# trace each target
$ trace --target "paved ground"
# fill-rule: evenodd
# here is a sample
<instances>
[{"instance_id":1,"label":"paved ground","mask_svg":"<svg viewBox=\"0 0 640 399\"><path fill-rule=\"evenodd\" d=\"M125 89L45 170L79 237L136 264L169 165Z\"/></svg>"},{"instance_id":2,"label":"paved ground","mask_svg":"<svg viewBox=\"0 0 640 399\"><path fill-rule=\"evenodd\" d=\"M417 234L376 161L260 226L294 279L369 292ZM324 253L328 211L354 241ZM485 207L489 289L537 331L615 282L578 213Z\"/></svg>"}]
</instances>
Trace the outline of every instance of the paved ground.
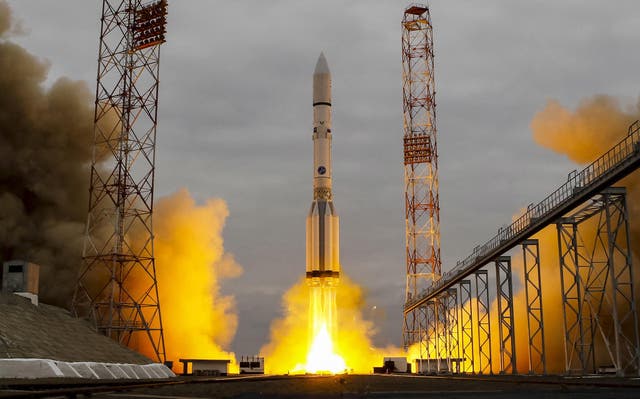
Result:
<instances>
[{"instance_id":1,"label":"paved ground","mask_svg":"<svg viewBox=\"0 0 640 399\"><path fill-rule=\"evenodd\" d=\"M519 378L517 383L506 377L497 377L482 379L383 375L350 375L325 377L310 376L286 377L262 377L244 380L234 380L230 379L205 382L182 384L153 388L139 388L123 392L114 392L94 393L91 398L108 399L133 398L148 399L233 398L243 399L264 398L449 398L498 399L508 398L527 399L568 398L585 399L616 398L623 399L640 398L640 379L566 379L550 377L543 380L555 382L554 384L539 383L544 379L536 378ZM593 387L591 383L612 385L607 387ZM0 389L0 396L11 394Z\"/></svg>"},{"instance_id":2,"label":"paved ground","mask_svg":"<svg viewBox=\"0 0 640 399\"><path fill-rule=\"evenodd\" d=\"M533 398L537 399L548 398L640 398L640 385L637 389L621 388L611 388L571 387L554 385L518 384L490 381L455 380L443 378L391 376L369 376L303 377L269 381L246 381L242 383L210 384L203 384L167 387L127 393L127 397L132 397L137 394L146 394L156 398L170 396L181 397L258 398L300 398L304 397L321 398L418 398L422 397L445 398ZM105 395L104 398L118 398Z\"/></svg>"}]
</instances>

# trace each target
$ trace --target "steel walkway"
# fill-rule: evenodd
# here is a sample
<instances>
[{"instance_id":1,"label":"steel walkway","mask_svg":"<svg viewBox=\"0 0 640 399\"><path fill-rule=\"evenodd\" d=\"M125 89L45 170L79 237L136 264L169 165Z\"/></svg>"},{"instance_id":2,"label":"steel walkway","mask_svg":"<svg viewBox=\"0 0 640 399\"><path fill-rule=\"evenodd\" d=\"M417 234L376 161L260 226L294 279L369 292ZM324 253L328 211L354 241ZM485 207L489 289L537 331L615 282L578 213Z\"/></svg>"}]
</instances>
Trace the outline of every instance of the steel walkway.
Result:
<instances>
[{"instance_id":1,"label":"steel walkway","mask_svg":"<svg viewBox=\"0 0 640 399\"><path fill-rule=\"evenodd\" d=\"M536 205L530 205L524 214L507 227L499 229L497 234L485 244L476 247L471 255L456 264L452 270L443 274L441 279L436 281L416 298L407 301L404 307L405 314L423 305L463 279L519 244L601 191L628 175L640 166L640 120L631 125L627 136L598 159L579 172L575 171L569 174L568 181Z\"/></svg>"}]
</instances>

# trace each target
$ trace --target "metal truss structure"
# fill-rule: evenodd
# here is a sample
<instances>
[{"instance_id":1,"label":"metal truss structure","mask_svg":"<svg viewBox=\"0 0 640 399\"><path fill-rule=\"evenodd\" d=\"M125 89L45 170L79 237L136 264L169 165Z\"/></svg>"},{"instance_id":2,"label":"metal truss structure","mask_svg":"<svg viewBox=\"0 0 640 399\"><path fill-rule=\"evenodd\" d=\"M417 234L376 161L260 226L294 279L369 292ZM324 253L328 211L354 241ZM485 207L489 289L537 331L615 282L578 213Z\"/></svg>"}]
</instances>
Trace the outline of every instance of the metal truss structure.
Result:
<instances>
[{"instance_id":1,"label":"metal truss structure","mask_svg":"<svg viewBox=\"0 0 640 399\"><path fill-rule=\"evenodd\" d=\"M89 208L83 254L83 261L73 299L73 308L76 315L93 319L99 332L125 345L154 354L156 361L165 361L165 349L154 257L152 218L153 208L155 145L157 122L160 45L165 42L167 1L161 0L145 4L140 0L102 0L102 10L95 107L93 156L91 168Z\"/></svg>"},{"instance_id":2,"label":"metal truss structure","mask_svg":"<svg viewBox=\"0 0 640 399\"><path fill-rule=\"evenodd\" d=\"M425 319L423 330L430 331L426 340L436 366L429 372L444 373L452 372L490 374L495 372L517 374L517 358L528 357L527 373L544 375L548 373L547 352L548 340L564 344L564 373L582 375L597 373L614 373L619 376L640 375L640 334L632 258L629 221L625 189L611 186L640 167L640 121L631 125L627 136L583 170L570 173L567 182L537 205L530 205L525 213L510 225L503 228L488 242L475 248L472 254L443 275L413 299L408 295L404 310L405 318L417 309L433 309ZM563 316L563 335L546 334L542 300L549 295L561 301ZM540 241L530 238L545 226L556 226L559 265L540 258ZM523 266L522 285L526 308L513 309L522 302L514 300L514 277L510 257L503 255L517 246L522 246ZM527 353L517 353L515 313L526 315L526 335L526 342ZM560 288L543 295L543 266L548 280L550 271L560 274ZM495 276L487 269L490 263L495 263Z\"/></svg>"},{"instance_id":3,"label":"metal truss structure","mask_svg":"<svg viewBox=\"0 0 640 399\"><path fill-rule=\"evenodd\" d=\"M493 374L492 367L491 329L489 286L488 270L479 270L474 273L475 277L476 295L476 322L478 331L477 336L478 358L477 365L479 374Z\"/></svg>"},{"instance_id":4,"label":"metal truss structure","mask_svg":"<svg viewBox=\"0 0 640 399\"><path fill-rule=\"evenodd\" d=\"M511 264L511 258L507 256L502 256L495 259L496 275L497 297L499 342L499 349L500 353L499 360L501 374L509 372L516 374L516 359L514 329L513 290Z\"/></svg>"},{"instance_id":5,"label":"metal truss structure","mask_svg":"<svg viewBox=\"0 0 640 399\"><path fill-rule=\"evenodd\" d=\"M435 299L417 310L420 312L424 312L423 317L426 323L417 327L426 333L420 336L419 344L420 352L419 350L420 359L426 359L427 370L440 369L439 358L439 342L438 323L440 315L439 309L439 305Z\"/></svg>"},{"instance_id":6,"label":"metal truss structure","mask_svg":"<svg viewBox=\"0 0 640 399\"><path fill-rule=\"evenodd\" d=\"M429 7L415 4L405 8L402 24L403 105L406 240L406 302L412 301L429 285L440 278L441 271L439 216L438 173L438 157L436 139L436 128L433 36ZM415 343L425 344L418 331L425 330L427 321L424 316L427 312L415 310L404 314L403 331L403 344L405 348Z\"/></svg>"},{"instance_id":7,"label":"metal truss structure","mask_svg":"<svg viewBox=\"0 0 640 399\"><path fill-rule=\"evenodd\" d=\"M439 296L436 302L436 307L437 315L435 332L436 330L436 358L438 366L438 372L446 372L450 370L449 347L450 334L449 330L450 326L448 323L448 301L449 291L447 291Z\"/></svg>"},{"instance_id":8,"label":"metal truss structure","mask_svg":"<svg viewBox=\"0 0 640 399\"><path fill-rule=\"evenodd\" d=\"M460 294L459 301L459 325L460 327L459 338L461 362L460 373L474 373L474 345L473 322L473 317L471 299L472 301L471 280L462 280L459 284L459 290Z\"/></svg>"},{"instance_id":9,"label":"metal truss structure","mask_svg":"<svg viewBox=\"0 0 640 399\"><path fill-rule=\"evenodd\" d=\"M528 368L529 374L546 374L546 360L544 340L544 323L542 301L542 292L540 268L539 240L524 240L522 244L524 268L524 281L527 311L527 320L528 342L529 349L528 358Z\"/></svg>"},{"instance_id":10,"label":"metal truss structure","mask_svg":"<svg viewBox=\"0 0 640 399\"><path fill-rule=\"evenodd\" d=\"M461 361L460 356L460 344L459 339L460 335L459 326L459 311L458 292L457 288L449 288L445 297L445 317L444 334L447 338L446 356L447 364L447 369L452 372L459 373L461 369L460 365Z\"/></svg>"},{"instance_id":11,"label":"metal truss structure","mask_svg":"<svg viewBox=\"0 0 640 399\"><path fill-rule=\"evenodd\" d=\"M565 343L565 372L575 374L602 372L604 367L620 376L640 372L640 345L638 333L638 317L636 309L625 190L621 188L612 188L602 192L586 205L557 223L562 291ZM595 234L589 233L589 241L581 232L581 226L593 218L595 222Z\"/></svg>"}]
</instances>

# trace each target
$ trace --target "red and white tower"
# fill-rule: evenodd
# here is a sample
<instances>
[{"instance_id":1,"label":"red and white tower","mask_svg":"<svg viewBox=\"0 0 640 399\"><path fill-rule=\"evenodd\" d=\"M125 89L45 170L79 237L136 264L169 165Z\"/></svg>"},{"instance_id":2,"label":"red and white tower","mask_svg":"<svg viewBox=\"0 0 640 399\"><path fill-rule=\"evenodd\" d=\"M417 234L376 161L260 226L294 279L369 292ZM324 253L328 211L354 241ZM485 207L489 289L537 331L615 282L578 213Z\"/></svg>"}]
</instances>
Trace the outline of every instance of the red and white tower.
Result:
<instances>
[{"instance_id":1,"label":"red and white tower","mask_svg":"<svg viewBox=\"0 0 640 399\"><path fill-rule=\"evenodd\" d=\"M403 86L405 209L406 227L406 294L405 301L410 301L435 280L439 280L441 273L438 180L436 125L433 38L431 19L428 6L411 5L405 9L402 22L402 44ZM404 348L421 340L426 328L426 309L419 308L404 314L403 331L403 342Z\"/></svg>"}]
</instances>

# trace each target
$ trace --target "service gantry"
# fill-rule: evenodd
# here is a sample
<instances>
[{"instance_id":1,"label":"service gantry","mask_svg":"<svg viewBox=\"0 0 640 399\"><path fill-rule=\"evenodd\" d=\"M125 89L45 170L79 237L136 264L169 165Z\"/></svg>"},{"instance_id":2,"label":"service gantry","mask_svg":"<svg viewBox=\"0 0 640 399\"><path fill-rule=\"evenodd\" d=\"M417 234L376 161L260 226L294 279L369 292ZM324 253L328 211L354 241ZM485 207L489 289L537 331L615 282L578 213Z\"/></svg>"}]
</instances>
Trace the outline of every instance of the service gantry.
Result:
<instances>
[{"instance_id":1,"label":"service gantry","mask_svg":"<svg viewBox=\"0 0 640 399\"><path fill-rule=\"evenodd\" d=\"M72 303L76 315L90 318L100 332L123 344L144 352L159 361L165 361L165 349L154 256L152 219L153 207L155 148L157 122L160 45L165 42L167 1L161 0L143 4L142 0L103 0L102 7L94 122L94 138L90 180L89 208L83 252L83 260Z\"/></svg>"},{"instance_id":2,"label":"service gantry","mask_svg":"<svg viewBox=\"0 0 640 399\"><path fill-rule=\"evenodd\" d=\"M434 70L433 35L429 7L413 4L405 9L402 21L402 35L404 154L405 206L406 232L406 302L415 298L435 280L439 280L441 273L438 178L436 128L436 112ZM437 304L427 304L404 315L403 330L403 344L405 348L415 343L425 341L428 312L438 317Z\"/></svg>"}]
</instances>

